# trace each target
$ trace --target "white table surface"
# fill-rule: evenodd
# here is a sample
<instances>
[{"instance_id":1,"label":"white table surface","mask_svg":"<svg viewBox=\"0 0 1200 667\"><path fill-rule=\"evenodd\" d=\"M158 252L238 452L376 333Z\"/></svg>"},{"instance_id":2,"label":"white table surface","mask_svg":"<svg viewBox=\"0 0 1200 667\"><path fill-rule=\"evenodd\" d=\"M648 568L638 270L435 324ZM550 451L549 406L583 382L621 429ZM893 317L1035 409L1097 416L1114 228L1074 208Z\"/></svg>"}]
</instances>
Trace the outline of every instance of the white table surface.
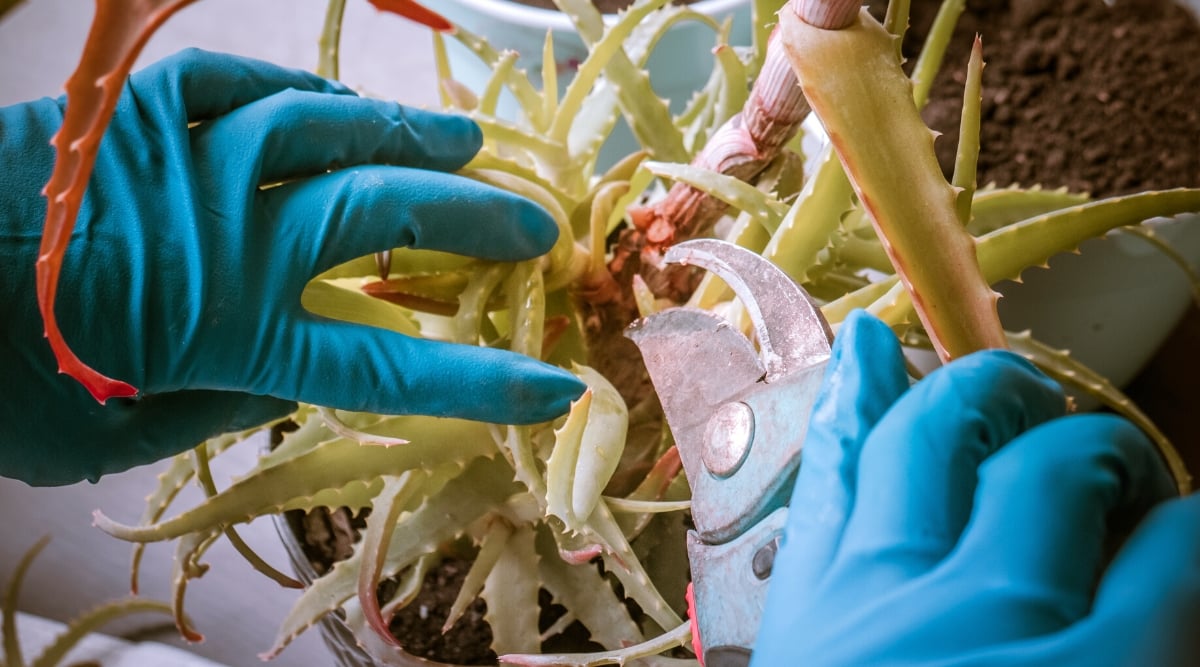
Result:
<instances>
[{"instance_id":1,"label":"white table surface","mask_svg":"<svg viewBox=\"0 0 1200 667\"><path fill-rule=\"evenodd\" d=\"M148 466L90 484L38 490L0 477L0 506L8 522L0 547L0 580L6 580L24 551L44 533L54 538L30 571L20 606L25 612L63 621L101 602L127 594L130 546L91 527L91 511L100 507L117 520L134 521L141 515L141 504L161 466ZM313 69L326 4L320 0L203 0L179 12L149 41L138 67L189 46L236 53L299 68ZM296 596L255 573L223 541L209 552L210 573L193 584L188 602L192 619L208 640L187 649L230 667L260 665L257 654L270 646L278 623ZM0 21L0 106L48 95L57 96L78 59L95 5L87 0L29 0ZM392 15L381 15L364 0L350 0L343 30L342 80L355 88L417 106L436 105L430 38L425 30ZM328 666L332 661L314 630L269 664L291 667ZM160 548L149 553L142 590L145 596L167 600L170 551ZM270 561L286 569L286 558L269 521L263 520L246 527L241 533ZM163 623L161 617L142 617L116 626L116 633ZM175 642L169 626L152 638ZM244 461L228 460L224 468L238 468Z\"/></svg>"}]
</instances>

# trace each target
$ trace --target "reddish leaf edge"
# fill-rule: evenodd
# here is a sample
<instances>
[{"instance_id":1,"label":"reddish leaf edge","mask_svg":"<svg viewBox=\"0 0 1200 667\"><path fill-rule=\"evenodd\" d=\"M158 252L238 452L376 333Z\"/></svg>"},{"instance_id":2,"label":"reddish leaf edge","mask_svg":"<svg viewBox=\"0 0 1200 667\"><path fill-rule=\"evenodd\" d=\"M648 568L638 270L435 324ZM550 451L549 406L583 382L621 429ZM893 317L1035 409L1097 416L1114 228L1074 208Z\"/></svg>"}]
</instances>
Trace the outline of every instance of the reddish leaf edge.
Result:
<instances>
[{"instance_id":1,"label":"reddish leaf edge","mask_svg":"<svg viewBox=\"0 0 1200 667\"><path fill-rule=\"evenodd\" d=\"M154 31L173 13L195 0L141 0L133 3L114 0L97 0L95 17L77 67L65 85L68 102L62 125L51 141L57 155L51 176L43 191L47 199L47 210L36 268L38 306L44 323L44 331L58 363L59 372L76 378L101 405L110 398L136 396L138 390L128 383L110 378L88 366L71 349L60 331L55 313L57 286L66 252L95 162L100 142L113 114L124 82L137 56Z\"/></svg>"}]
</instances>

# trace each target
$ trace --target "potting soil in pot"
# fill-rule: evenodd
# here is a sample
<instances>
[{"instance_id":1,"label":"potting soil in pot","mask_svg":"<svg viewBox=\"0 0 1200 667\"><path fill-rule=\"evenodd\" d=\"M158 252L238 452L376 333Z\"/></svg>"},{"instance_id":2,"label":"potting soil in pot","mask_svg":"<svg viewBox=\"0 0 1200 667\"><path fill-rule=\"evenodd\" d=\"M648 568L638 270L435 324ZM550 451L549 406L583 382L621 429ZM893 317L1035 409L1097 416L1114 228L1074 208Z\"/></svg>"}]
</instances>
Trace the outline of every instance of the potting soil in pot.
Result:
<instances>
[{"instance_id":1,"label":"potting soil in pot","mask_svg":"<svg viewBox=\"0 0 1200 667\"><path fill-rule=\"evenodd\" d=\"M1100 197L1152 189L1200 185L1200 25L1174 0L1119 0L1111 7L1101 0L968 0L924 113L926 122L944 135L935 144L944 169L951 174L958 136L963 84L973 36L981 33L985 60L978 183L1064 186ZM904 49L913 59L940 5L940 0L912 0L911 26Z\"/></svg>"}]
</instances>

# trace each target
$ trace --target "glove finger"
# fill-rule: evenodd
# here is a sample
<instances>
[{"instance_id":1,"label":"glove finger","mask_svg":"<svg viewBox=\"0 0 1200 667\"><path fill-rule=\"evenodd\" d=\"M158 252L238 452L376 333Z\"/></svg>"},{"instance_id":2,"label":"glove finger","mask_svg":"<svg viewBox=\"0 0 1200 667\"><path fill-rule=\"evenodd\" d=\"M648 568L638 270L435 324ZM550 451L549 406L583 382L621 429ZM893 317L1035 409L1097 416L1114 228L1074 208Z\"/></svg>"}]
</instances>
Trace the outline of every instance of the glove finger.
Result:
<instances>
[{"instance_id":1,"label":"glove finger","mask_svg":"<svg viewBox=\"0 0 1200 667\"><path fill-rule=\"evenodd\" d=\"M254 101L288 89L353 96L354 92L343 85L301 70L285 68L264 61L227 54L211 52L189 47L131 75L129 85L142 103L160 107L164 101L148 99L163 95L181 106L180 111L190 123L214 118Z\"/></svg>"},{"instance_id":2,"label":"glove finger","mask_svg":"<svg viewBox=\"0 0 1200 667\"><path fill-rule=\"evenodd\" d=\"M1020 614L1020 626L1009 629L1013 636L1031 636L1062 628L1086 614L1091 602L1093 584L1102 562L1106 535L1122 522L1131 526L1153 505L1174 494L1172 481L1147 438L1129 422L1114 416L1090 415L1057 419L1026 432L981 465L973 516L953 557L947 562L947 572L968 582L986 576L1003 578L1025 613Z\"/></svg>"},{"instance_id":3,"label":"glove finger","mask_svg":"<svg viewBox=\"0 0 1200 667\"><path fill-rule=\"evenodd\" d=\"M558 237L558 229L550 215L541 207L517 195L457 175L399 167L365 166L319 176L265 191L260 196L269 217L275 221L272 233L291 236L280 246L294 249L289 261L307 257L310 275L364 255L397 247L438 250L499 261L518 261L546 253Z\"/></svg>"},{"instance_id":4,"label":"glove finger","mask_svg":"<svg viewBox=\"0 0 1200 667\"><path fill-rule=\"evenodd\" d=\"M1121 665L1153 665L1157 667L1192 667L1200 663L1200 591L1200 495L1166 501L1155 508L1129 539L1101 580L1089 614L1082 620L1059 632L1040 640L1007 643L966 664L997 665L1063 665L1086 664Z\"/></svg>"},{"instance_id":5,"label":"glove finger","mask_svg":"<svg viewBox=\"0 0 1200 667\"><path fill-rule=\"evenodd\" d=\"M759 636L780 638L794 636L796 621L796 595L815 590L833 557L854 501L856 473L862 444L888 408L909 388L899 341L883 322L858 309L845 318L834 341L831 358L810 419L799 470L790 504L784 538L774 564ZM757 664L781 664L785 653L793 649L784 641L761 642L754 652Z\"/></svg>"},{"instance_id":6,"label":"glove finger","mask_svg":"<svg viewBox=\"0 0 1200 667\"><path fill-rule=\"evenodd\" d=\"M810 421L802 455L802 462L791 499L785 538L773 577L787 579L790 585L775 587L789 591L809 590L831 561L854 502L855 482L861 445L886 411L909 387L898 340L887 325L863 311L854 311L843 321L833 345L832 354Z\"/></svg>"},{"instance_id":7,"label":"glove finger","mask_svg":"<svg viewBox=\"0 0 1200 667\"><path fill-rule=\"evenodd\" d=\"M283 398L348 410L390 414L414 414L455 417L502 424L529 424L547 421L567 412L571 401L581 396L586 385L566 371L525 356L502 350L416 339L382 329L306 316L292 327L260 369L253 391Z\"/></svg>"},{"instance_id":8,"label":"glove finger","mask_svg":"<svg viewBox=\"0 0 1200 667\"><path fill-rule=\"evenodd\" d=\"M345 95L331 95L308 91L286 90L247 105L193 130L192 151L205 163L225 168L208 170L207 177L228 180L229 157L236 156L253 171L247 178L263 185L366 163L395 164L442 171L456 171L474 157L482 143L482 132L470 118L405 108L397 103Z\"/></svg>"},{"instance_id":9,"label":"glove finger","mask_svg":"<svg viewBox=\"0 0 1200 667\"><path fill-rule=\"evenodd\" d=\"M977 466L991 453L1025 430L1063 414L1066 400L1059 386L1017 355L1000 351L983 351L963 358L935 371L908 391L886 414L864 444L859 465L855 504L837 557L842 584L868 591L886 590L930 569L951 551L969 517L976 484Z\"/></svg>"},{"instance_id":10,"label":"glove finger","mask_svg":"<svg viewBox=\"0 0 1200 667\"><path fill-rule=\"evenodd\" d=\"M1165 502L1153 510L1119 553L1102 580L1087 625L1091 627L1093 640L1107 637L1123 638L1134 647L1126 664L1155 665L1170 667L1200 664L1200 589L1200 495Z\"/></svg>"}]
</instances>

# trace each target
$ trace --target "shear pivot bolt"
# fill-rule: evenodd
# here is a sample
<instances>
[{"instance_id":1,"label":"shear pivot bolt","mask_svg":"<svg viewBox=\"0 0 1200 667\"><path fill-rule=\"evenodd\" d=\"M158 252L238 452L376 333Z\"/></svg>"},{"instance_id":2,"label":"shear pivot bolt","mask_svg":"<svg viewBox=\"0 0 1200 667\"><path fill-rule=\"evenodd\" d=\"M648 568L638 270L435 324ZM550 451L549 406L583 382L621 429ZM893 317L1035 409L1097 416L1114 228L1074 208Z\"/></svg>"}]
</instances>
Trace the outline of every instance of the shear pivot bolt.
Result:
<instances>
[{"instance_id":1,"label":"shear pivot bolt","mask_svg":"<svg viewBox=\"0 0 1200 667\"><path fill-rule=\"evenodd\" d=\"M752 409L742 401L722 405L710 419L706 427L705 444L702 454L702 460L706 468L714 475L723 478L733 475L743 463L750 449L754 433L754 418Z\"/></svg>"}]
</instances>

